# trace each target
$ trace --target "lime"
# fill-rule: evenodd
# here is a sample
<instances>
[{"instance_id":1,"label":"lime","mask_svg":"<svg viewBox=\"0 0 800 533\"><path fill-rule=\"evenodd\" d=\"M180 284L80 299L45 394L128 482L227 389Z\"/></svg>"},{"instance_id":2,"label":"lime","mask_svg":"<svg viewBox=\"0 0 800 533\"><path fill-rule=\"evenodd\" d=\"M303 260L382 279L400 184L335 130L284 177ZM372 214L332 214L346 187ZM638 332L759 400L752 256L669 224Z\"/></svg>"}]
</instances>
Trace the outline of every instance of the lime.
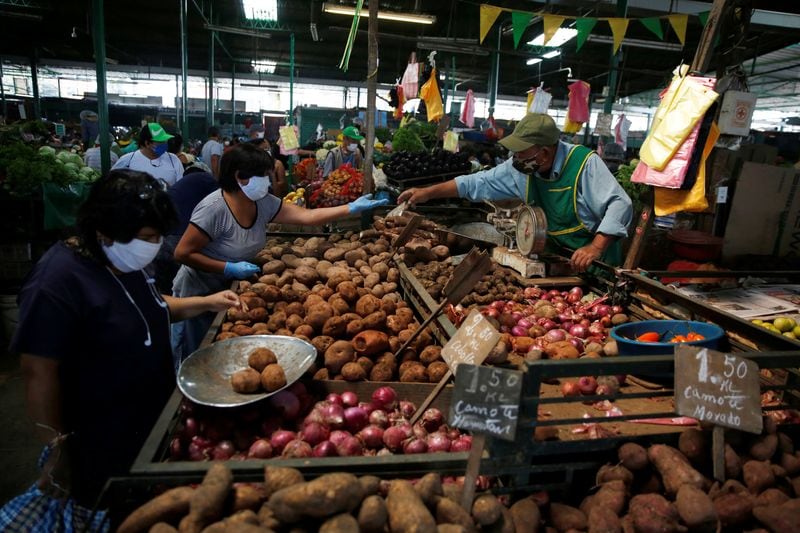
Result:
<instances>
[{"instance_id":1,"label":"lime","mask_svg":"<svg viewBox=\"0 0 800 533\"><path fill-rule=\"evenodd\" d=\"M793 332L797 338L800 338L800 326L796 326L793 328Z\"/></svg>"},{"instance_id":2,"label":"lime","mask_svg":"<svg viewBox=\"0 0 800 533\"><path fill-rule=\"evenodd\" d=\"M795 321L789 318L785 317L779 317L773 320L773 325L777 328L782 332L787 332L792 330L796 325Z\"/></svg>"},{"instance_id":3,"label":"lime","mask_svg":"<svg viewBox=\"0 0 800 533\"><path fill-rule=\"evenodd\" d=\"M754 324L759 325L763 325L764 323L764 321L759 319L753 319L751 322Z\"/></svg>"},{"instance_id":4,"label":"lime","mask_svg":"<svg viewBox=\"0 0 800 533\"><path fill-rule=\"evenodd\" d=\"M792 331L788 331L790 332L786 332L782 333L782 335L794 340L798 339Z\"/></svg>"}]
</instances>

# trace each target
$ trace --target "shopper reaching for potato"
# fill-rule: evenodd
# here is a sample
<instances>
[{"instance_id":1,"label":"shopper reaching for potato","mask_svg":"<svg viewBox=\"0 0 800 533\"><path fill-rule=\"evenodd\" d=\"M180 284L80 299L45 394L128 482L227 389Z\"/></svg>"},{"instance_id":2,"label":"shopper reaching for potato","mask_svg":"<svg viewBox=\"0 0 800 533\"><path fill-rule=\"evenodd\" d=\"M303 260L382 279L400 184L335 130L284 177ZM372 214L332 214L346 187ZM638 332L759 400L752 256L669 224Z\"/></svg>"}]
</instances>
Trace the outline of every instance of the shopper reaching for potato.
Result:
<instances>
[{"instance_id":1,"label":"shopper reaching for potato","mask_svg":"<svg viewBox=\"0 0 800 533\"><path fill-rule=\"evenodd\" d=\"M176 248L175 259L182 264L174 281L173 294L180 297L208 294L222 289L229 285L231 279L248 279L260 273L260 268L250 261L266 244L266 226L270 222L316 226L386 204L389 200L372 200L370 195L363 196L348 204L329 208L305 209L290 203L282 203L280 199L267 192L275 160L266 152L248 143L232 148L222 156L219 180L220 190L210 194L199 203L193 212L189 225ZM177 357L185 358L199 346L213 319L213 314L207 313L173 327L173 346Z\"/></svg>"},{"instance_id":2,"label":"shopper reaching for potato","mask_svg":"<svg viewBox=\"0 0 800 533\"><path fill-rule=\"evenodd\" d=\"M21 497L29 500L47 495L73 497L73 503L91 509L108 476L126 474L175 386L170 341L169 322L185 319L206 311L221 311L239 305L239 298L231 291L184 299L159 295L146 268L154 258L169 227L176 221L176 212L167 194L151 175L131 170L114 170L94 184L78 215L78 236L52 246L34 267L19 295L20 320L10 349L20 353L26 388L27 407L43 442L48 444L41 480Z\"/></svg>"}]
</instances>

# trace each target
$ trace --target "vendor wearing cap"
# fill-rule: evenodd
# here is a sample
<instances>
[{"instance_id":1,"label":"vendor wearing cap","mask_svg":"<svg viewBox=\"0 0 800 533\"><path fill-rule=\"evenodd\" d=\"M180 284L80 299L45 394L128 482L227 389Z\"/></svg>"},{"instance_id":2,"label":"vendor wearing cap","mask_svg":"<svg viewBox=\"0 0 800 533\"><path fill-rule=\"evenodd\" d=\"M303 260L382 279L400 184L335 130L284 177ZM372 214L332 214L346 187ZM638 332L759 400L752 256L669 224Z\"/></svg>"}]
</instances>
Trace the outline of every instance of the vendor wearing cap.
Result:
<instances>
[{"instance_id":1,"label":"vendor wearing cap","mask_svg":"<svg viewBox=\"0 0 800 533\"><path fill-rule=\"evenodd\" d=\"M162 126L156 123L149 123L141 129L137 140L139 149L124 155L113 165L112 169L127 168L147 173L169 186L174 185L183 175L183 164L177 156L167 151L167 141L173 137L164 130Z\"/></svg>"},{"instance_id":2,"label":"vendor wearing cap","mask_svg":"<svg viewBox=\"0 0 800 533\"><path fill-rule=\"evenodd\" d=\"M365 138L359 134L356 126L349 126L342 131L343 136L342 145L334 148L329 152L325 160L323 168L323 177L327 177L331 172L344 164L349 163L355 168L360 168L362 164L362 155L359 149L359 142Z\"/></svg>"},{"instance_id":3,"label":"vendor wearing cap","mask_svg":"<svg viewBox=\"0 0 800 533\"><path fill-rule=\"evenodd\" d=\"M594 259L613 264L620 264L622 259L620 238L625 237L632 218L632 202L600 158L588 148L559 141L560 133L551 116L533 113L525 116L518 124L512 134L499 142L514 153L513 157L495 168L469 175L459 176L450 181L424 188L410 188L400 195L398 202L408 201L411 205L438 198L463 198L473 201L519 198L529 204L539 206L545 211L548 227L548 245L575 250L570 260L577 271L585 271Z\"/></svg>"}]
</instances>

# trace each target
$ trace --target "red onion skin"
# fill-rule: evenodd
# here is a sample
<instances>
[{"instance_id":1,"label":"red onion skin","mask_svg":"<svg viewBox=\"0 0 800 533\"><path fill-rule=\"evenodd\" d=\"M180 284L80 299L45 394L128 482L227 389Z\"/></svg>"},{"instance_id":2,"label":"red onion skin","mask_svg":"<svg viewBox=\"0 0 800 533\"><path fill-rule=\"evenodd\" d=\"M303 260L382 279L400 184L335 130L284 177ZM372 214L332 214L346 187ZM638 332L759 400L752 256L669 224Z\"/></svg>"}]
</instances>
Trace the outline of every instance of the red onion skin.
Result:
<instances>
[{"instance_id":1,"label":"red onion skin","mask_svg":"<svg viewBox=\"0 0 800 533\"><path fill-rule=\"evenodd\" d=\"M442 426L446 428L445 434L451 442L459 438L461 435L460 431L456 428L447 428L446 426Z\"/></svg>"},{"instance_id":2,"label":"red onion skin","mask_svg":"<svg viewBox=\"0 0 800 533\"><path fill-rule=\"evenodd\" d=\"M444 433L438 432L434 432L429 435L426 441L429 453L448 452L451 446L451 442Z\"/></svg>"},{"instance_id":3,"label":"red onion skin","mask_svg":"<svg viewBox=\"0 0 800 533\"><path fill-rule=\"evenodd\" d=\"M358 405L358 397L356 393L351 391L345 391L340 395L343 403L343 407L354 407Z\"/></svg>"},{"instance_id":4,"label":"red onion skin","mask_svg":"<svg viewBox=\"0 0 800 533\"><path fill-rule=\"evenodd\" d=\"M604 328L603 327L600 323L594 323L589 326L588 331L589 336L603 336L605 332Z\"/></svg>"},{"instance_id":5,"label":"red onion skin","mask_svg":"<svg viewBox=\"0 0 800 533\"><path fill-rule=\"evenodd\" d=\"M573 325L569 330L569 334L573 336L573 337L577 337L583 339L588 335L588 331L584 326L580 325Z\"/></svg>"},{"instance_id":6,"label":"red onion skin","mask_svg":"<svg viewBox=\"0 0 800 533\"><path fill-rule=\"evenodd\" d=\"M568 332L574 325L574 323L570 320L561 323L560 328Z\"/></svg>"},{"instance_id":7,"label":"red onion skin","mask_svg":"<svg viewBox=\"0 0 800 533\"><path fill-rule=\"evenodd\" d=\"M386 412L380 409L376 409L370 413L369 418L369 423L378 427L385 429L389 424L389 420L388 416Z\"/></svg>"},{"instance_id":8,"label":"red onion skin","mask_svg":"<svg viewBox=\"0 0 800 533\"><path fill-rule=\"evenodd\" d=\"M190 461L204 461L210 459L210 454L208 449L201 448L196 442L190 442L187 449L187 456Z\"/></svg>"},{"instance_id":9,"label":"red onion skin","mask_svg":"<svg viewBox=\"0 0 800 533\"><path fill-rule=\"evenodd\" d=\"M278 430L271 435L270 443L272 447L275 454L280 454L288 443L297 438L297 436L294 432L286 430Z\"/></svg>"},{"instance_id":10,"label":"red onion skin","mask_svg":"<svg viewBox=\"0 0 800 533\"><path fill-rule=\"evenodd\" d=\"M357 436L365 446L370 449L379 449L384 445L383 441L384 429L374 425L369 425L360 431Z\"/></svg>"},{"instance_id":11,"label":"red onion skin","mask_svg":"<svg viewBox=\"0 0 800 533\"><path fill-rule=\"evenodd\" d=\"M610 316L602 316L599 321L600 325L604 328L608 328L612 325L612 321Z\"/></svg>"},{"instance_id":12,"label":"red onion skin","mask_svg":"<svg viewBox=\"0 0 800 533\"><path fill-rule=\"evenodd\" d=\"M310 422L312 423L305 424L300 433L300 438L309 443L312 447L328 439L330 435L330 430L322 424L315 422Z\"/></svg>"},{"instance_id":13,"label":"red onion skin","mask_svg":"<svg viewBox=\"0 0 800 533\"><path fill-rule=\"evenodd\" d=\"M554 329L549 331L544 335L545 339L549 342L555 342L562 341L566 339L566 332L560 329Z\"/></svg>"},{"instance_id":14,"label":"red onion skin","mask_svg":"<svg viewBox=\"0 0 800 533\"><path fill-rule=\"evenodd\" d=\"M582 296L583 295L577 295L571 293L567 295L566 300L568 303L573 304L577 303L581 300Z\"/></svg>"},{"instance_id":15,"label":"red onion skin","mask_svg":"<svg viewBox=\"0 0 800 533\"><path fill-rule=\"evenodd\" d=\"M590 320L586 318L582 318L578 323L583 326L587 328L590 326L591 322Z\"/></svg>"},{"instance_id":16,"label":"red onion skin","mask_svg":"<svg viewBox=\"0 0 800 533\"><path fill-rule=\"evenodd\" d=\"M281 455L284 458L301 458L310 457L312 454L312 448L310 444L302 440L297 439L288 443L285 447Z\"/></svg>"},{"instance_id":17,"label":"red onion skin","mask_svg":"<svg viewBox=\"0 0 800 533\"><path fill-rule=\"evenodd\" d=\"M186 440L190 440L198 434L198 425L196 419L192 417L187 417L184 422L183 434Z\"/></svg>"},{"instance_id":18,"label":"red onion skin","mask_svg":"<svg viewBox=\"0 0 800 533\"><path fill-rule=\"evenodd\" d=\"M512 318L515 320L515 323L518 323L524 316L521 312L517 311L515 311L511 313Z\"/></svg>"},{"instance_id":19,"label":"red onion skin","mask_svg":"<svg viewBox=\"0 0 800 533\"><path fill-rule=\"evenodd\" d=\"M518 337L527 336L528 332L528 330L522 326L518 325L515 325L511 330L511 334L514 336Z\"/></svg>"},{"instance_id":20,"label":"red onion skin","mask_svg":"<svg viewBox=\"0 0 800 533\"><path fill-rule=\"evenodd\" d=\"M323 419L323 424L332 429L338 429L344 427L344 409L341 405L334 403L329 403L320 409Z\"/></svg>"},{"instance_id":21,"label":"red onion skin","mask_svg":"<svg viewBox=\"0 0 800 533\"><path fill-rule=\"evenodd\" d=\"M347 439L352 436L349 432L338 430L332 431L328 440L332 442L337 448L341 443Z\"/></svg>"},{"instance_id":22,"label":"red onion skin","mask_svg":"<svg viewBox=\"0 0 800 533\"><path fill-rule=\"evenodd\" d=\"M339 455L335 445L329 441L323 441L315 446L312 451L312 457L331 457Z\"/></svg>"},{"instance_id":23,"label":"red onion skin","mask_svg":"<svg viewBox=\"0 0 800 533\"><path fill-rule=\"evenodd\" d=\"M428 433L425 429L420 420L417 423L413 425L412 430L413 436L419 439L427 439Z\"/></svg>"},{"instance_id":24,"label":"red onion skin","mask_svg":"<svg viewBox=\"0 0 800 533\"><path fill-rule=\"evenodd\" d=\"M623 307L618 305L613 305L615 306L611 306L611 310L610 314L612 315L617 314L623 314L625 311Z\"/></svg>"},{"instance_id":25,"label":"red onion skin","mask_svg":"<svg viewBox=\"0 0 800 533\"><path fill-rule=\"evenodd\" d=\"M579 299L583 297L584 293L582 288L579 286L575 286L568 291L568 295L573 295L577 294Z\"/></svg>"},{"instance_id":26,"label":"red onion skin","mask_svg":"<svg viewBox=\"0 0 800 533\"><path fill-rule=\"evenodd\" d=\"M375 410L379 408L379 406L378 405L371 402L358 402L357 406L362 408L366 411L368 415L372 413Z\"/></svg>"},{"instance_id":27,"label":"red onion skin","mask_svg":"<svg viewBox=\"0 0 800 533\"><path fill-rule=\"evenodd\" d=\"M363 409L359 407L348 407L344 412L344 424L346 429L352 433L355 433L367 426L369 418L368 413Z\"/></svg>"},{"instance_id":28,"label":"red onion skin","mask_svg":"<svg viewBox=\"0 0 800 533\"><path fill-rule=\"evenodd\" d=\"M273 410L285 420L290 421L294 420L300 415L300 402L297 396L293 393L287 390L283 390L276 393L269 398L269 403Z\"/></svg>"},{"instance_id":29,"label":"red onion skin","mask_svg":"<svg viewBox=\"0 0 800 533\"><path fill-rule=\"evenodd\" d=\"M611 313L612 308L609 306L604 304L600 304L593 309L594 312L598 317L609 316Z\"/></svg>"},{"instance_id":30,"label":"red onion skin","mask_svg":"<svg viewBox=\"0 0 800 533\"><path fill-rule=\"evenodd\" d=\"M489 317L496 318L499 316L499 312L497 309L489 307L490 308L485 308L480 312L484 315Z\"/></svg>"},{"instance_id":31,"label":"red onion skin","mask_svg":"<svg viewBox=\"0 0 800 533\"><path fill-rule=\"evenodd\" d=\"M550 289L547 294L552 298L556 297L560 297L562 295L561 292L556 289Z\"/></svg>"},{"instance_id":32,"label":"red onion skin","mask_svg":"<svg viewBox=\"0 0 800 533\"><path fill-rule=\"evenodd\" d=\"M411 418L416 411L416 406L412 402L403 400L401 401L399 406L400 412L405 418Z\"/></svg>"},{"instance_id":33,"label":"red onion skin","mask_svg":"<svg viewBox=\"0 0 800 533\"><path fill-rule=\"evenodd\" d=\"M343 401L341 395L340 395L336 393L330 393L326 396L325 401L336 404L342 406L343 406Z\"/></svg>"},{"instance_id":34,"label":"red onion skin","mask_svg":"<svg viewBox=\"0 0 800 533\"><path fill-rule=\"evenodd\" d=\"M502 311L507 303L503 300L499 300L494 302L493 302L488 306L490 307L497 310L498 311Z\"/></svg>"},{"instance_id":35,"label":"red onion skin","mask_svg":"<svg viewBox=\"0 0 800 533\"><path fill-rule=\"evenodd\" d=\"M534 324L535 323L528 318L522 318L517 322L517 326L519 326L525 328L526 330L533 326Z\"/></svg>"},{"instance_id":36,"label":"red onion skin","mask_svg":"<svg viewBox=\"0 0 800 533\"><path fill-rule=\"evenodd\" d=\"M272 457L272 447L269 441L265 439L259 439L254 442L250 447L247 455L249 458L260 459L266 459Z\"/></svg>"},{"instance_id":37,"label":"red onion skin","mask_svg":"<svg viewBox=\"0 0 800 533\"><path fill-rule=\"evenodd\" d=\"M567 303L563 301L555 301L555 299L554 298L555 303L553 305L558 312L562 313L566 311L568 307Z\"/></svg>"},{"instance_id":38,"label":"red onion skin","mask_svg":"<svg viewBox=\"0 0 800 533\"><path fill-rule=\"evenodd\" d=\"M545 330L549 331L558 328L558 325L553 321L549 319L544 319L541 325Z\"/></svg>"},{"instance_id":39,"label":"red onion skin","mask_svg":"<svg viewBox=\"0 0 800 533\"><path fill-rule=\"evenodd\" d=\"M223 461L228 460L232 457L236 450L232 442L228 440L224 440L220 442L212 449L211 456L213 460Z\"/></svg>"},{"instance_id":40,"label":"red onion skin","mask_svg":"<svg viewBox=\"0 0 800 533\"><path fill-rule=\"evenodd\" d=\"M402 449L403 441L411 435L406 435L406 433L401 426L393 426L386 429L383 434L383 442L388 449L394 452L396 452Z\"/></svg>"},{"instance_id":41,"label":"red onion skin","mask_svg":"<svg viewBox=\"0 0 800 533\"><path fill-rule=\"evenodd\" d=\"M387 411L393 410L397 404L398 397L396 392L392 387L384 386L385 387L380 387L374 391L371 397L372 401L383 409Z\"/></svg>"},{"instance_id":42,"label":"red onion skin","mask_svg":"<svg viewBox=\"0 0 800 533\"><path fill-rule=\"evenodd\" d=\"M459 438L451 442L450 451L453 452L466 452L470 450L472 441L471 437L467 435L461 435Z\"/></svg>"},{"instance_id":43,"label":"red onion skin","mask_svg":"<svg viewBox=\"0 0 800 533\"><path fill-rule=\"evenodd\" d=\"M340 444L336 446L337 451L339 455L344 457L357 456L362 455L363 447L361 443L357 438L353 436L349 436L347 439L343 440Z\"/></svg>"},{"instance_id":44,"label":"red onion skin","mask_svg":"<svg viewBox=\"0 0 800 533\"><path fill-rule=\"evenodd\" d=\"M578 379L578 387L581 393L585 395L590 395L595 393L597 386L597 382L595 378L591 376L584 376Z\"/></svg>"},{"instance_id":45,"label":"red onion skin","mask_svg":"<svg viewBox=\"0 0 800 533\"><path fill-rule=\"evenodd\" d=\"M427 408L424 412L421 418L421 422L427 432L431 433L438 430L444 423L444 415L438 408Z\"/></svg>"},{"instance_id":46,"label":"red onion skin","mask_svg":"<svg viewBox=\"0 0 800 533\"><path fill-rule=\"evenodd\" d=\"M403 454L412 454L425 453L429 450L425 440L417 438L413 438L406 441L403 446Z\"/></svg>"},{"instance_id":47,"label":"red onion skin","mask_svg":"<svg viewBox=\"0 0 800 533\"><path fill-rule=\"evenodd\" d=\"M568 341L577 349L579 353L583 353L585 351L585 347L584 342L581 338L575 337L571 337Z\"/></svg>"},{"instance_id":48,"label":"red onion skin","mask_svg":"<svg viewBox=\"0 0 800 533\"><path fill-rule=\"evenodd\" d=\"M170 451L170 458L173 460L181 460L183 457L183 452L180 438L176 437L171 440L169 449Z\"/></svg>"}]
</instances>

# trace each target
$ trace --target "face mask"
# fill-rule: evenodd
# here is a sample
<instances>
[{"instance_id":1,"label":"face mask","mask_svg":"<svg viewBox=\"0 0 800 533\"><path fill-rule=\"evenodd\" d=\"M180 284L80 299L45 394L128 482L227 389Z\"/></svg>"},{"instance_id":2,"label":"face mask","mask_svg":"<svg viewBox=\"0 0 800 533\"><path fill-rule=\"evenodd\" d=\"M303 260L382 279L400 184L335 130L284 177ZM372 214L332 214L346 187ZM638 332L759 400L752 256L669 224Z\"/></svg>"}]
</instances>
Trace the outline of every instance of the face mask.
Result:
<instances>
[{"instance_id":1,"label":"face mask","mask_svg":"<svg viewBox=\"0 0 800 533\"><path fill-rule=\"evenodd\" d=\"M268 193L270 184L270 180L266 177L261 177L255 176L250 178L246 185L239 184L244 194L252 201L257 201L265 197Z\"/></svg>"},{"instance_id":2,"label":"face mask","mask_svg":"<svg viewBox=\"0 0 800 533\"><path fill-rule=\"evenodd\" d=\"M354 152L356 149L357 151L357 144L353 143L352 143L348 145L348 150L352 152Z\"/></svg>"},{"instance_id":3,"label":"face mask","mask_svg":"<svg viewBox=\"0 0 800 533\"><path fill-rule=\"evenodd\" d=\"M537 172L541 165L535 161L536 156L540 153L538 152L531 157L523 160L515 159L513 160L512 165L515 169L522 173L527 174L533 174Z\"/></svg>"},{"instance_id":4,"label":"face mask","mask_svg":"<svg viewBox=\"0 0 800 533\"><path fill-rule=\"evenodd\" d=\"M167 144L165 143L159 143L161 144L157 144L153 145L151 149L156 155L158 157L162 156L167 150Z\"/></svg>"},{"instance_id":5,"label":"face mask","mask_svg":"<svg viewBox=\"0 0 800 533\"><path fill-rule=\"evenodd\" d=\"M122 272L127 273L142 269L151 263L159 252L163 242L162 236L157 243L153 243L140 239L135 238L127 243L123 243L115 241L110 246L103 244L102 247L106 256L114 267Z\"/></svg>"}]
</instances>

